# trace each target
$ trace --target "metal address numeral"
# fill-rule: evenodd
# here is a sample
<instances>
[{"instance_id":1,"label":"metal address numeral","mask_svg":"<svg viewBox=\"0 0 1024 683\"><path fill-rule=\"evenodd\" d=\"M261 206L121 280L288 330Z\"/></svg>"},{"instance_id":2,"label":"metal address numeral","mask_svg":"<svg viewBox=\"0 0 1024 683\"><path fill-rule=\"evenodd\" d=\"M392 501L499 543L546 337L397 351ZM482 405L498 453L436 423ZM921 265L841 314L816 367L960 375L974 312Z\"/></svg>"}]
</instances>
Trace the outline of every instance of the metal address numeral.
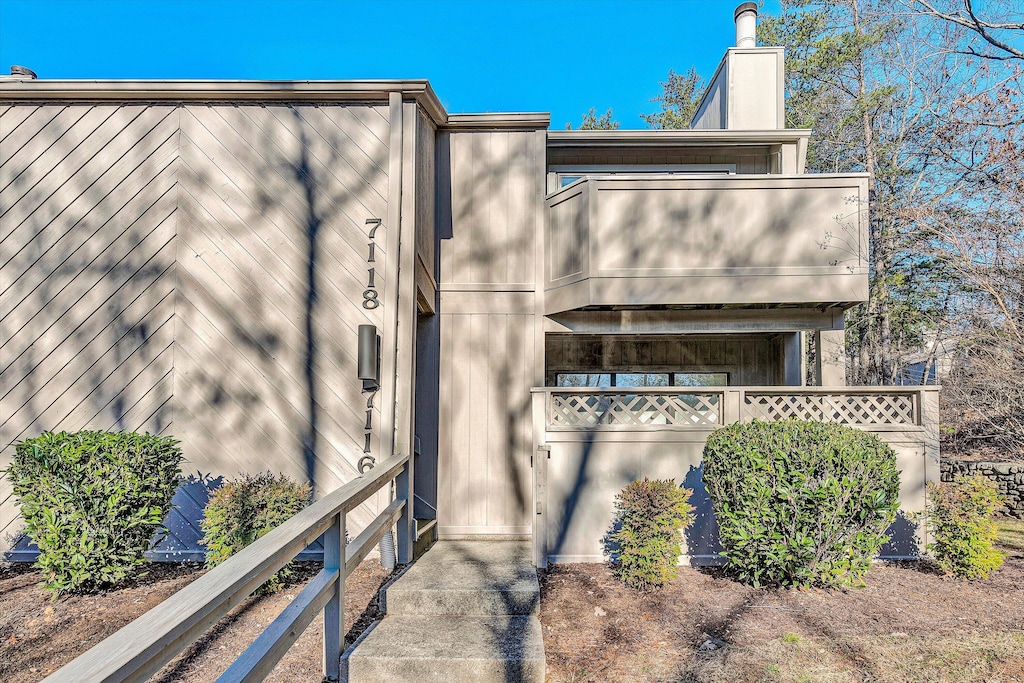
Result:
<instances>
[{"instance_id":1,"label":"metal address numeral","mask_svg":"<svg viewBox=\"0 0 1024 683\"><path fill-rule=\"evenodd\" d=\"M374 467L376 461L371 451L373 404L377 389L373 389L368 394L366 405L366 417L364 429L364 442L362 451L364 455L358 460L357 469L362 475ZM362 294L363 298L362 305L363 309L372 310L378 308L380 304L376 287L375 274L375 267L369 267L367 285ZM372 226L369 231L368 255L367 263L375 263L376 246L374 240L377 229L383 224L380 218L367 218L365 223Z\"/></svg>"}]
</instances>

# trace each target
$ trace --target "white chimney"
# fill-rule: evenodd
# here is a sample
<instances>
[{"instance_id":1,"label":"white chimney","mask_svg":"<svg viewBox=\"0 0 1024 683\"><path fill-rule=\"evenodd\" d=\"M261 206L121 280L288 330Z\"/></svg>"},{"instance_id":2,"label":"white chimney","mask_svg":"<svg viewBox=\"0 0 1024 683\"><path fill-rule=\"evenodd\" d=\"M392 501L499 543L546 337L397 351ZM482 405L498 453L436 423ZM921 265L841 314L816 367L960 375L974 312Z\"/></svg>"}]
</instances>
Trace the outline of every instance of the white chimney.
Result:
<instances>
[{"instance_id":1,"label":"white chimney","mask_svg":"<svg viewBox=\"0 0 1024 683\"><path fill-rule=\"evenodd\" d=\"M736 27L736 47L741 48L749 48L756 47L756 30L757 4L754 2L744 2L736 8L734 15Z\"/></svg>"}]
</instances>

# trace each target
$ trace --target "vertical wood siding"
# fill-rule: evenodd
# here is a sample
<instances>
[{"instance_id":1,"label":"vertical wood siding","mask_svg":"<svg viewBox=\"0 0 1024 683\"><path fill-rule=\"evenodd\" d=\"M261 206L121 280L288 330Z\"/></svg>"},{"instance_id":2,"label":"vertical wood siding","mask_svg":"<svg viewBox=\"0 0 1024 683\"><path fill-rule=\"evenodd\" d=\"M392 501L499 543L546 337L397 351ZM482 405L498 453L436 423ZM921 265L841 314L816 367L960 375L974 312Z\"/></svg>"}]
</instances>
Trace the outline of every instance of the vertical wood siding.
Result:
<instances>
[{"instance_id":1,"label":"vertical wood siding","mask_svg":"<svg viewBox=\"0 0 1024 683\"><path fill-rule=\"evenodd\" d=\"M530 417L531 394L536 362L534 298L539 213L536 208L544 193L544 139L538 133L517 131L469 131L449 133L439 159L448 166L439 175L440 286L441 290L438 451L438 528L441 535L526 534L530 532L532 425Z\"/></svg>"},{"instance_id":2,"label":"vertical wood siding","mask_svg":"<svg viewBox=\"0 0 1024 683\"><path fill-rule=\"evenodd\" d=\"M416 176L416 246L417 254L425 269L436 279L435 264L435 167L435 151L436 129L426 116L421 112L417 115L415 172Z\"/></svg>"},{"instance_id":3,"label":"vertical wood siding","mask_svg":"<svg viewBox=\"0 0 1024 683\"><path fill-rule=\"evenodd\" d=\"M531 499L530 455L532 450L530 385L534 358L533 315L480 313L441 315L441 362L440 391L438 524L441 534L529 534L528 504Z\"/></svg>"},{"instance_id":4,"label":"vertical wood siding","mask_svg":"<svg viewBox=\"0 0 1024 683\"><path fill-rule=\"evenodd\" d=\"M366 401L356 377L354 352L357 324L383 324L383 306L371 311L361 307L370 265L375 267L378 292L390 276L385 228L378 231L375 263L368 265L367 217L387 218L388 108L365 106L17 106L0 109L0 286L1 398L0 412L0 467L9 461L13 442L47 429L115 428L169 433L180 439L198 491L222 477L263 470L284 471L327 491L352 478L362 450ZM12 531L16 517L8 489L0 488L0 531ZM175 547L194 545L195 527L182 523ZM183 502L182 517L202 507L201 493ZM356 526L375 509L354 515ZM373 426L380 425L380 405L376 405ZM372 447L379 454L379 435L374 432Z\"/></svg>"},{"instance_id":5,"label":"vertical wood siding","mask_svg":"<svg viewBox=\"0 0 1024 683\"><path fill-rule=\"evenodd\" d=\"M534 284L534 263L536 187L537 177L543 177L533 132L483 131L477 132L451 133L450 138L451 179L451 238L441 241L441 281L446 284L471 285L516 284L532 288Z\"/></svg>"}]
</instances>

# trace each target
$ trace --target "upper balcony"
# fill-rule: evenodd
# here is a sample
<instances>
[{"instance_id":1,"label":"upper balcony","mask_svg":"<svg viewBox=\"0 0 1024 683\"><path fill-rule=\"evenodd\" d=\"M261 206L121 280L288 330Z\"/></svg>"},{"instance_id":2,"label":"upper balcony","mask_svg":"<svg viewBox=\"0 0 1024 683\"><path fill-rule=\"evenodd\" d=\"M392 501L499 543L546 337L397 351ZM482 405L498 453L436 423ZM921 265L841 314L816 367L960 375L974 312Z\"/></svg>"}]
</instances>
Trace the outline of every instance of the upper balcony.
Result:
<instances>
[{"instance_id":1,"label":"upper balcony","mask_svg":"<svg viewBox=\"0 0 1024 683\"><path fill-rule=\"evenodd\" d=\"M546 314L593 306L818 305L846 307L868 299L867 174L787 175L587 176L548 195L545 258Z\"/></svg>"}]
</instances>

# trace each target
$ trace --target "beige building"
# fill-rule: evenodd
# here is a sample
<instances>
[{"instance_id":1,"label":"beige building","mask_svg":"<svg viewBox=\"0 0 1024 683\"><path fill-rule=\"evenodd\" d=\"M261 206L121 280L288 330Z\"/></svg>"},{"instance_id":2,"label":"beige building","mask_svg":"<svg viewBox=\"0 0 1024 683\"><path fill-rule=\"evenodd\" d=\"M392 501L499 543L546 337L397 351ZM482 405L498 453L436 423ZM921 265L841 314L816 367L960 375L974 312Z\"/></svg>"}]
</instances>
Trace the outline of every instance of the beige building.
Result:
<instances>
[{"instance_id":1,"label":"beige building","mask_svg":"<svg viewBox=\"0 0 1024 683\"><path fill-rule=\"evenodd\" d=\"M905 511L921 510L925 483L939 476L935 388L844 386L843 311L867 298L867 180L864 174L806 174L807 131L784 128L783 49L756 46L740 21L737 47L728 49L690 127L680 131L551 131L547 114L447 114L426 81L64 81L0 78L0 468L8 463L15 443L45 430L128 429L175 435L182 443L188 475L156 557L197 557L198 520L208 488L242 471L280 470L328 492L393 452L415 452L416 517L435 520L438 536L533 537L539 562L601 560L615 492L638 476L672 477L694 489L700 515L687 540L691 561L715 560L714 520L700 479L702 443L711 430L729 422L794 416L837 421L878 433L899 451ZM0 480L0 530L14 559L28 558L8 482ZM916 555L914 527L902 519L886 556ZM380 357L361 359L359 327L374 326ZM351 517L354 531L377 515L382 500L371 500ZM810 368L804 357L808 337L818 351Z\"/></svg>"}]
</instances>

